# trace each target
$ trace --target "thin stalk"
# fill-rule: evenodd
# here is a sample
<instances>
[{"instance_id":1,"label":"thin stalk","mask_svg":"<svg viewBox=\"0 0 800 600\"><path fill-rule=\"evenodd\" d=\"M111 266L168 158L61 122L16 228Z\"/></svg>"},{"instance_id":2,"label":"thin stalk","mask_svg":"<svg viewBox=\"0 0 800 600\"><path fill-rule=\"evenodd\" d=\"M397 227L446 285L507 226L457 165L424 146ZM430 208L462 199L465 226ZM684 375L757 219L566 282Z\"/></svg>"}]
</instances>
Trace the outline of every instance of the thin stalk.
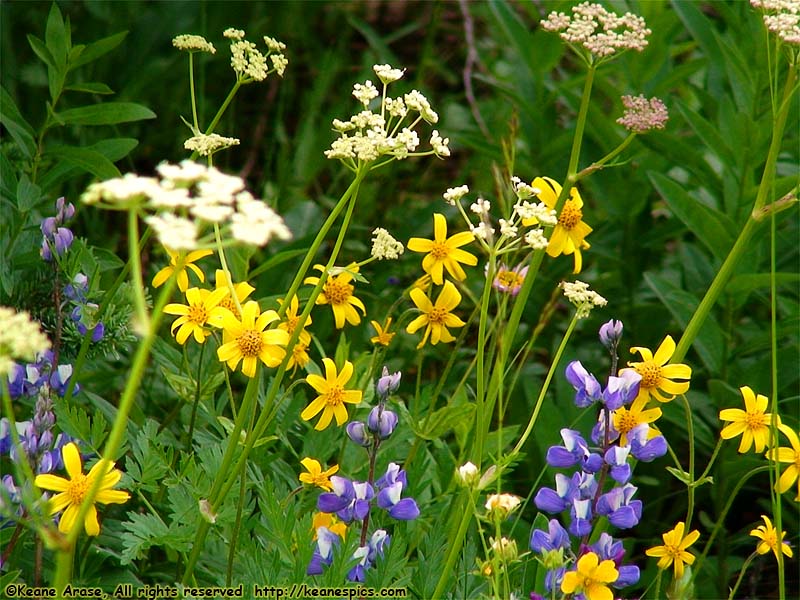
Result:
<instances>
[{"instance_id":1,"label":"thin stalk","mask_svg":"<svg viewBox=\"0 0 800 600\"><path fill-rule=\"evenodd\" d=\"M209 136L213 132L230 103L231 103L242 83L237 79L232 88L204 133ZM195 160L199 155L197 151L194 151L190 157L190 160Z\"/></svg>"},{"instance_id":2,"label":"thin stalk","mask_svg":"<svg viewBox=\"0 0 800 600\"><path fill-rule=\"evenodd\" d=\"M692 410L684 393L681 397L686 415L688 443L689 449L689 479L690 483L687 486L687 514L685 522L685 531L691 531L691 521L693 514L695 490L694 467L695 456L694 455L694 440Z\"/></svg>"},{"instance_id":3,"label":"thin stalk","mask_svg":"<svg viewBox=\"0 0 800 600\"><path fill-rule=\"evenodd\" d=\"M189 64L189 81L193 121L194 129L199 132L199 123L197 113L197 107L195 89L194 81L193 58L194 52L188 52Z\"/></svg>"},{"instance_id":4,"label":"thin stalk","mask_svg":"<svg viewBox=\"0 0 800 600\"><path fill-rule=\"evenodd\" d=\"M128 210L128 243L129 261L131 273L135 316L134 330L142 332L147 332L150 330L145 298L140 256L138 225L138 212L134 209Z\"/></svg>"},{"instance_id":5,"label":"thin stalk","mask_svg":"<svg viewBox=\"0 0 800 600\"><path fill-rule=\"evenodd\" d=\"M463 494L464 500L461 508L462 516L453 543L449 544L448 554L438 582L432 596L432 600L437 600L442 597L446 584L454 571L454 567L461 548L461 543L455 543L455 540L463 540L465 536L473 515L476 498L477 493Z\"/></svg>"},{"instance_id":6,"label":"thin stalk","mask_svg":"<svg viewBox=\"0 0 800 600\"><path fill-rule=\"evenodd\" d=\"M488 270L486 274L480 305L480 309L477 349L477 362L476 373L477 379L476 402L476 418L475 429L476 437L473 455L473 461L480 469L482 460L484 440L488 433L489 423L487 423L486 398L486 371L484 362L486 345L486 330L488 318L488 310L491 289L496 267L494 249L490 251L488 262ZM498 362L503 357L499 356ZM499 368L495 365L495 369Z\"/></svg>"},{"instance_id":7,"label":"thin stalk","mask_svg":"<svg viewBox=\"0 0 800 600\"><path fill-rule=\"evenodd\" d=\"M196 418L197 408L199 404L201 395L201 377L202 371L204 350L206 345L202 343L197 365L196 382L195 397L193 402L188 431L188 435L186 448L185 452L190 453L192 448L193 432Z\"/></svg>"},{"instance_id":8,"label":"thin stalk","mask_svg":"<svg viewBox=\"0 0 800 600\"><path fill-rule=\"evenodd\" d=\"M751 563L757 555L757 553L753 552L748 557L742 566L735 584L731 590L727 600L733 600L736 596L736 594L745 574Z\"/></svg>"}]
</instances>

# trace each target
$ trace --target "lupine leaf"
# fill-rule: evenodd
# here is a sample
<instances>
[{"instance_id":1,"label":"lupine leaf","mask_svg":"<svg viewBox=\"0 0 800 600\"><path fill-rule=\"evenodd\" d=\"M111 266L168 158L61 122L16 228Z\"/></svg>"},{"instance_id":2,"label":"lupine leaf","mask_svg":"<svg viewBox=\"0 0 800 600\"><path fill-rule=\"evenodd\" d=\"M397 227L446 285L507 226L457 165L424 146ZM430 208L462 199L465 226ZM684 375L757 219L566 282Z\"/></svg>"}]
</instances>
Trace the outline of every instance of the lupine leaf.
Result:
<instances>
[{"instance_id":1,"label":"lupine leaf","mask_svg":"<svg viewBox=\"0 0 800 600\"><path fill-rule=\"evenodd\" d=\"M156 118L156 115L150 109L140 104L124 102L108 102L106 103L65 110L56 115L64 124L85 125L108 125Z\"/></svg>"}]
</instances>

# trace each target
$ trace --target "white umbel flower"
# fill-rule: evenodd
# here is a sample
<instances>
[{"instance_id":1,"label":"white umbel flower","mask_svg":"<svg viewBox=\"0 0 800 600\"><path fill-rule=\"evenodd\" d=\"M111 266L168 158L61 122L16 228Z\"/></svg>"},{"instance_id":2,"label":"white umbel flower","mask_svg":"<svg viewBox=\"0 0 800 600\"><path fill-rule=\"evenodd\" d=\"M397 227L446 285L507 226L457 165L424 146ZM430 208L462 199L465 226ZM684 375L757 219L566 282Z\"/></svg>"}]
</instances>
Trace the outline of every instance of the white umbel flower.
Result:
<instances>
[{"instance_id":1,"label":"white umbel flower","mask_svg":"<svg viewBox=\"0 0 800 600\"><path fill-rule=\"evenodd\" d=\"M384 228L376 228L372 233L372 243L371 256L379 260L390 260L397 259L404 253L404 247L402 243L397 240Z\"/></svg>"},{"instance_id":2,"label":"white umbel flower","mask_svg":"<svg viewBox=\"0 0 800 600\"><path fill-rule=\"evenodd\" d=\"M50 341L40 328L39 323L31 319L30 315L24 311L18 312L12 308L0 306L0 377L6 377L12 369L15 359L20 361L33 362L37 354L50 348Z\"/></svg>"}]
</instances>

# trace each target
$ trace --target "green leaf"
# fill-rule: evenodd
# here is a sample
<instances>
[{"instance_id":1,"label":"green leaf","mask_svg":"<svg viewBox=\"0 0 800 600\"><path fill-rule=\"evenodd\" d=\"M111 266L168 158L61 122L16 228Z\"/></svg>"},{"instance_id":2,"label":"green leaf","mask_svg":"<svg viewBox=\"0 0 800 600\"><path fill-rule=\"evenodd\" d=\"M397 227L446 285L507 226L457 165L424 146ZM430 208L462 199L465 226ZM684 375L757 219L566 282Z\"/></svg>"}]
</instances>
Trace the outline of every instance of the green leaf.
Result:
<instances>
[{"instance_id":1,"label":"green leaf","mask_svg":"<svg viewBox=\"0 0 800 600\"><path fill-rule=\"evenodd\" d=\"M157 116L151 110L141 104L121 102L109 102L105 103L65 110L56 115L64 124L87 125L108 125L154 118Z\"/></svg>"},{"instance_id":2,"label":"green leaf","mask_svg":"<svg viewBox=\"0 0 800 600\"><path fill-rule=\"evenodd\" d=\"M50 51L42 40L31 34L27 34L27 38L30 45L36 55L49 67L53 69L57 68L55 60Z\"/></svg>"},{"instance_id":3,"label":"green leaf","mask_svg":"<svg viewBox=\"0 0 800 600\"><path fill-rule=\"evenodd\" d=\"M112 179L120 176L119 170L104 156L96 151L85 148L73 146L55 146L46 148L46 155L53 156L93 174L101 180Z\"/></svg>"},{"instance_id":4,"label":"green leaf","mask_svg":"<svg viewBox=\"0 0 800 600\"><path fill-rule=\"evenodd\" d=\"M123 31L101 39L86 45L85 49L76 60L70 62L67 70L71 70L88 63L92 62L98 58L111 51L121 43L127 35L128 31Z\"/></svg>"},{"instance_id":5,"label":"green leaf","mask_svg":"<svg viewBox=\"0 0 800 600\"><path fill-rule=\"evenodd\" d=\"M120 160L129 154L138 144L138 140L131 138L110 138L99 142L87 148L101 154L113 162Z\"/></svg>"},{"instance_id":6,"label":"green leaf","mask_svg":"<svg viewBox=\"0 0 800 600\"><path fill-rule=\"evenodd\" d=\"M682 186L662 174L650 171L648 175L654 186L678 219L720 260L725 258L733 244L735 227L728 217L722 213L707 206L698 200L691 197Z\"/></svg>"},{"instance_id":7,"label":"green leaf","mask_svg":"<svg viewBox=\"0 0 800 600\"><path fill-rule=\"evenodd\" d=\"M732 294L748 294L757 289L769 288L770 284L770 273L759 273L757 274L743 274L732 277L726 287L726 292ZM800 274L796 273L781 272L775 274L776 280L776 285L779 287L792 284L796 285L800 280Z\"/></svg>"},{"instance_id":8,"label":"green leaf","mask_svg":"<svg viewBox=\"0 0 800 600\"><path fill-rule=\"evenodd\" d=\"M33 209L41 199L41 190L37 185L32 183L26 173L22 173L17 189L17 206L20 212L26 213Z\"/></svg>"},{"instance_id":9,"label":"green leaf","mask_svg":"<svg viewBox=\"0 0 800 600\"><path fill-rule=\"evenodd\" d=\"M34 155L36 146L35 137L35 131L28 122L24 119L14 101L4 88L0 85L0 121L6 128L27 159L31 159Z\"/></svg>"},{"instance_id":10,"label":"green leaf","mask_svg":"<svg viewBox=\"0 0 800 600\"><path fill-rule=\"evenodd\" d=\"M688 486L691 482L689 473L674 467L666 466L666 470L680 481Z\"/></svg>"},{"instance_id":11,"label":"green leaf","mask_svg":"<svg viewBox=\"0 0 800 600\"><path fill-rule=\"evenodd\" d=\"M76 83L65 86L65 91L71 91L98 94L114 94L113 90L104 83L94 82L88 82L84 83Z\"/></svg>"},{"instance_id":12,"label":"green leaf","mask_svg":"<svg viewBox=\"0 0 800 600\"><path fill-rule=\"evenodd\" d=\"M48 16L45 33L45 39L47 47L55 60L56 70L65 72L69 50L69 34L66 28L63 18L56 2L53 2Z\"/></svg>"},{"instance_id":13,"label":"green leaf","mask_svg":"<svg viewBox=\"0 0 800 600\"><path fill-rule=\"evenodd\" d=\"M474 405L466 404L467 405L447 406L439 409L432 414L428 420L427 425L427 429L418 433L422 438L430 441L438 439L454 428L461 422L471 422L474 409Z\"/></svg>"},{"instance_id":14,"label":"green leaf","mask_svg":"<svg viewBox=\"0 0 800 600\"><path fill-rule=\"evenodd\" d=\"M683 118L688 122L692 129L710 151L714 153L727 165L733 165L736 161L731 149L726 143L714 125L705 120L699 113L688 108L683 102L676 100L675 104Z\"/></svg>"},{"instance_id":15,"label":"green leaf","mask_svg":"<svg viewBox=\"0 0 800 600\"><path fill-rule=\"evenodd\" d=\"M700 301L695 296L676 285L666 278L647 271L643 276L648 285L658 297L662 303L671 313L682 329L686 327ZM712 314L708 314L697 336L694 341L693 346L711 373L720 372L725 345L725 337L721 328Z\"/></svg>"}]
</instances>

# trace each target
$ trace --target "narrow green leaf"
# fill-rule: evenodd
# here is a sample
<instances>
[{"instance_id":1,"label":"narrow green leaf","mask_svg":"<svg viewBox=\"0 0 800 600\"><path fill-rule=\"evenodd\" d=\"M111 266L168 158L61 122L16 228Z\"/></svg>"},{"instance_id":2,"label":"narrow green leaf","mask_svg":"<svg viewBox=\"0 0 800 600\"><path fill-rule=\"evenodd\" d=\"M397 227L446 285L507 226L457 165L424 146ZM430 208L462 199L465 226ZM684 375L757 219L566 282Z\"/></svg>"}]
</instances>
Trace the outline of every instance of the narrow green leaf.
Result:
<instances>
[{"instance_id":1,"label":"narrow green leaf","mask_svg":"<svg viewBox=\"0 0 800 600\"><path fill-rule=\"evenodd\" d=\"M41 198L41 190L36 184L32 183L27 174L23 173L17 187L17 208L23 213L28 212L34 208Z\"/></svg>"},{"instance_id":2,"label":"narrow green leaf","mask_svg":"<svg viewBox=\"0 0 800 600\"><path fill-rule=\"evenodd\" d=\"M121 102L110 102L66 110L56 114L65 124L88 125L108 125L154 118L157 116L151 110L141 104Z\"/></svg>"},{"instance_id":3,"label":"narrow green leaf","mask_svg":"<svg viewBox=\"0 0 800 600\"><path fill-rule=\"evenodd\" d=\"M109 52L119 45L127 35L128 31L123 31L101 39L91 43L87 44L83 52L75 60L71 60L68 66L69 71L85 64L90 63Z\"/></svg>"},{"instance_id":4,"label":"narrow green leaf","mask_svg":"<svg viewBox=\"0 0 800 600\"><path fill-rule=\"evenodd\" d=\"M11 136L24 154L26 158L31 159L35 152L35 131L28 122L24 119L14 101L4 88L0 85L0 122L4 125Z\"/></svg>"},{"instance_id":5,"label":"narrow green leaf","mask_svg":"<svg viewBox=\"0 0 800 600\"><path fill-rule=\"evenodd\" d=\"M469 421L472 417L474 409L474 405L460 405L456 406L447 406L437 410L429 417L427 431L420 434L423 439L430 440L435 440L443 436L461 422Z\"/></svg>"},{"instance_id":6,"label":"narrow green leaf","mask_svg":"<svg viewBox=\"0 0 800 600\"><path fill-rule=\"evenodd\" d=\"M654 186L667 203L674 214L718 259L724 259L733 244L735 227L727 216L707 206L689 195L682 186L662 174L654 172L648 172L649 177Z\"/></svg>"},{"instance_id":7,"label":"narrow green leaf","mask_svg":"<svg viewBox=\"0 0 800 600\"><path fill-rule=\"evenodd\" d=\"M27 34L28 41L35 54L47 65L51 68L56 68L56 62L50 51L42 40L31 34Z\"/></svg>"},{"instance_id":8,"label":"narrow green leaf","mask_svg":"<svg viewBox=\"0 0 800 600\"><path fill-rule=\"evenodd\" d=\"M68 35L63 18L56 2L53 2L48 16L45 33L45 39L47 47L50 51L55 61L56 66L58 70L65 70L69 51L68 44Z\"/></svg>"},{"instance_id":9,"label":"narrow green leaf","mask_svg":"<svg viewBox=\"0 0 800 600\"><path fill-rule=\"evenodd\" d=\"M99 94L114 94L113 90L104 83L96 82L88 82L84 83L76 83L65 86L65 91L72 91Z\"/></svg>"},{"instance_id":10,"label":"narrow green leaf","mask_svg":"<svg viewBox=\"0 0 800 600\"><path fill-rule=\"evenodd\" d=\"M647 271L644 275L644 280L677 321L681 329L685 328L700 302L695 296L685 291L665 278ZM713 373L720 371L725 345L725 337L722 330L713 315L709 314L692 345L709 371Z\"/></svg>"},{"instance_id":11,"label":"narrow green leaf","mask_svg":"<svg viewBox=\"0 0 800 600\"><path fill-rule=\"evenodd\" d=\"M113 162L120 160L129 154L138 144L138 140L131 138L110 138L99 142L89 147L89 149L100 153Z\"/></svg>"},{"instance_id":12,"label":"narrow green leaf","mask_svg":"<svg viewBox=\"0 0 800 600\"><path fill-rule=\"evenodd\" d=\"M103 180L119 177L120 173L113 163L100 153L86 148L65 145L46 148L46 155L54 156L76 166L81 168L90 173Z\"/></svg>"},{"instance_id":13,"label":"narrow green leaf","mask_svg":"<svg viewBox=\"0 0 800 600\"><path fill-rule=\"evenodd\" d=\"M765 289L770 287L770 273L759 273L757 274L743 274L732 277L726 287L726 292L732 294L748 294L757 289ZM783 272L775 274L777 287L793 284L796 285L800 280L800 274L796 273Z\"/></svg>"},{"instance_id":14,"label":"narrow green leaf","mask_svg":"<svg viewBox=\"0 0 800 600\"><path fill-rule=\"evenodd\" d=\"M735 158L730 148L723 139L715 127L696 112L687 108L683 102L676 100L675 103L679 111L683 117L689 124L697 136L701 139L708 149L717 155L725 164L730 165L735 164Z\"/></svg>"}]
</instances>

